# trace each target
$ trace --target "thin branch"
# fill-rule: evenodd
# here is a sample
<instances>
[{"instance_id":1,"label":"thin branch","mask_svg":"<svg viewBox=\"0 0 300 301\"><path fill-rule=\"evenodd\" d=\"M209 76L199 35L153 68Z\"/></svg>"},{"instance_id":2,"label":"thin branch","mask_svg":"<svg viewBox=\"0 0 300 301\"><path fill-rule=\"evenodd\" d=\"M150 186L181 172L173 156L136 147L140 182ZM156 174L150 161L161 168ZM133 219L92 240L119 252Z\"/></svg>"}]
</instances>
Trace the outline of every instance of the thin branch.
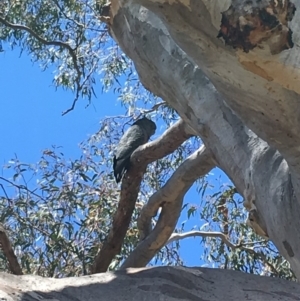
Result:
<instances>
[{"instance_id":1,"label":"thin branch","mask_svg":"<svg viewBox=\"0 0 300 301\"><path fill-rule=\"evenodd\" d=\"M141 110L140 116L139 114L137 118L137 119L142 115L151 113L157 111L159 107L166 105L168 104L164 101L163 101L161 102L160 102L152 106L153 107L147 110Z\"/></svg>"},{"instance_id":2,"label":"thin branch","mask_svg":"<svg viewBox=\"0 0 300 301\"><path fill-rule=\"evenodd\" d=\"M183 162L163 187L152 195L147 203L142 210L138 221L138 225L142 241L125 261L121 267L123 269L130 267L144 267L166 243L176 227L177 222L180 215L184 196L189 189L198 178L207 174L210 170L216 166L212 153L203 145ZM157 211L161 206L162 208L159 218L153 230L151 228L151 218L156 215Z\"/></svg>"},{"instance_id":3,"label":"thin branch","mask_svg":"<svg viewBox=\"0 0 300 301\"><path fill-rule=\"evenodd\" d=\"M59 10L62 15L68 20L74 23L79 27L84 28L85 26L84 24L80 23L73 19L67 16L66 13L65 13L63 8L62 8L57 0L52 0Z\"/></svg>"},{"instance_id":4,"label":"thin branch","mask_svg":"<svg viewBox=\"0 0 300 301\"><path fill-rule=\"evenodd\" d=\"M11 244L3 225L0 222L0 246L2 250L8 261L10 270L13 274L18 275L23 275L22 269L21 268L19 264L16 256L11 246Z\"/></svg>"},{"instance_id":5,"label":"thin branch","mask_svg":"<svg viewBox=\"0 0 300 301\"><path fill-rule=\"evenodd\" d=\"M68 51L72 59L74 66L75 69L77 73L77 76L75 80L76 84L76 95L72 105L71 108L62 113L62 115L64 115L73 110L77 101L79 97L79 94L82 88L82 85L80 85L80 80L82 73L78 64L76 53L76 49L73 49L68 43L60 41L55 40L51 41L48 41L39 35L30 28L24 25L20 24L14 24L6 20L2 17L0 15L0 22L8 27L13 29L15 30L19 30L26 31L40 42L45 45L62 47Z\"/></svg>"},{"instance_id":6,"label":"thin branch","mask_svg":"<svg viewBox=\"0 0 300 301\"><path fill-rule=\"evenodd\" d=\"M27 192L28 192L46 202L46 199L41 196L37 194L33 191L29 189L24 185L20 185L16 184L13 182L1 176L0 175L0 180L2 180L21 190L22 189L23 189ZM8 199L10 200L9 197Z\"/></svg>"},{"instance_id":7,"label":"thin branch","mask_svg":"<svg viewBox=\"0 0 300 301\"><path fill-rule=\"evenodd\" d=\"M75 99L74 99L71 107L63 112L62 111L62 116L66 115L68 113L74 109L76 104L78 100L80 95L79 94L80 90L81 91L85 84L88 80L94 71L96 67L95 63L94 65L91 69L89 73L85 78L82 83L83 84L80 84L78 89L77 90Z\"/></svg>"},{"instance_id":8,"label":"thin branch","mask_svg":"<svg viewBox=\"0 0 300 301\"><path fill-rule=\"evenodd\" d=\"M58 41L52 40L54 41L48 41L43 38L36 33L30 28L24 25L18 24L14 24L6 20L0 16L0 22L9 27L16 30L22 30L27 32L37 39L40 42L46 45L53 46L58 46L67 49L72 57L75 68L80 76L81 74L77 62L77 58L73 48L67 43L66 42Z\"/></svg>"},{"instance_id":9,"label":"thin branch","mask_svg":"<svg viewBox=\"0 0 300 301\"><path fill-rule=\"evenodd\" d=\"M176 241L191 237L199 237L197 236L203 237L207 237L220 238L228 247L234 249L242 247L239 245L235 245L229 241L227 237L224 233L220 232L199 231L188 231L190 232L180 233L173 233L170 237L168 241L167 240L166 245ZM246 249L248 248L243 247Z\"/></svg>"},{"instance_id":10,"label":"thin branch","mask_svg":"<svg viewBox=\"0 0 300 301\"><path fill-rule=\"evenodd\" d=\"M190 232L182 233L173 233L170 237L168 241L167 240L166 245L176 241L191 237L203 237L220 238L222 241L224 243L230 248L234 250L236 249L240 249L257 256L261 258L261 259L264 263L266 265L271 269L273 273L277 275L278 273L277 269L270 263L264 253L255 251L254 248L245 247L243 244L233 244L224 233L220 232L198 231L188 231Z\"/></svg>"},{"instance_id":11,"label":"thin branch","mask_svg":"<svg viewBox=\"0 0 300 301\"><path fill-rule=\"evenodd\" d=\"M10 201L12 200L9 198L7 193L3 185L4 184L0 184L0 186L2 189L5 195L7 200Z\"/></svg>"},{"instance_id":12,"label":"thin branch","mask_svg":"<svg viewBox=\"0 0 300 301\"><path fill-rule=\"evenodd\" d=\"M113 218L112 225L106 240L103 245L99 253L96 257L91 272L93 273L106 272L113 258L119 253L130 222L140 188L140 185L148 164L171 153L178 148L181 144L192 136L189 127L181 120L180 120L167 130L162 136L155 140L138 148L131 157L131 167L124 177L122 183L119 204Z\"/></svg>"},{"instance_id":13,"label":"thin branch","mask_svg":"<svg viewBox=\"0 0 300 301\"><path fill-rule=\"evenodd\" d=\"M238 245L244 246L246 246L253 245L251 246L264 243L265 244L269 242L265 239L262 240L245 242L242 242Z\"/></svg>"}]
</instances>

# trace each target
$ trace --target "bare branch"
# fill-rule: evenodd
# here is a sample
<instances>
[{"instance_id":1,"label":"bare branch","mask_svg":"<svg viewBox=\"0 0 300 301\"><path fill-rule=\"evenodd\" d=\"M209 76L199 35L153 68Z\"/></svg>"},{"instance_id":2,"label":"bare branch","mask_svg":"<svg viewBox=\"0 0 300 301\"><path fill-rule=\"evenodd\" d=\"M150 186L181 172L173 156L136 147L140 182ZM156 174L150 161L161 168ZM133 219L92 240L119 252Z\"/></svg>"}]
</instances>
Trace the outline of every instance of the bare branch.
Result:
<instances>
[{"instance_id":1,"label":"bare branch","mask_svg":"<svg viewBox=\"0 0 300 301\"><path fill-rule=\"evenodd\" d=\"M251 251L254 249L247 247L245 247L246 243L240 243L235 245L229 241L227 235L221 232L201 231L200 231L194 230L196 231L191 231L183 233L173 233L168 240L165 245L172 243L172 242L180 240L191 237L199 237L197 236L204 237L208 237L219 238L229 247L233 249L235 249L239 248L247 251ZM247 243L247 245L251 245L258 244L265 242L266 242L266 240L262 240L260 241L256 241Z\"/></svg>"},{"instance_id":2,"label":"bare branch","mask_svg":"<svg viewBox=\"0 0 300 301\"><path fill-rule=\"evenodd\" d=\"M173 232L181 212L182 204L184 196L196 179L207 174L211 169L215 167L215 162L210 151L203 145L183 162L163 187L158 191L152 195L148 202L142 210L138 223L141 235L144 239L129 256L122 265L121 270L130 267L144 267L166 243ZM163 207L157 223L152 232L151 232L151 218L156 215L159 207Z\"/></svg>"},{"instance_id":3,"label":"bare branch","mask_svg":"<svg viewBox=\"0 0 300 301\"><path fill-rule=\"evenodd\" d=\"M274 274L278 274L278 272L276 268L271 264L264 253L260 251L255 251L254 248L246 247L245 247L243 243L237 244L233 244L224 233L220 232L198 231L188 231L190 232L182 233L173 233L170 238L166 243L166 245L176 241L191 237L204 237L219 238L230 248L234 250L236 249L240 249L257 256L258 257L262 260L264 264L268 266L272 271Z\"/></svg>"},{"instance_id":4,"label":"bare branch","mask_svg":"<svg viewBox=\"0 0 300 301\"><path fill-rule=\"evenodd\" d=\"M185 141L192 136L189 127L181 120L180 120L167 130L162 136L155 140L138 148L133 154L131 158L131 168L124 177L122 182L120 198L117 210L113 218L112 226L108 236L94 262L91 272L94 273L105 272L115 255L119 253L130 222L140 188L140 185L148 164L171 153L175 150Z\"/></svg>"},{"instance_id":5,"label":"bare branch","mask_svg":"<svg viewBox=\"0 0 300 301\"><path fill-rule=\"evenodd\" d=\"M205 237L210 237L219 238L229 247L233 249L239 248L242 246L238 245L235 245L229 241L227 237L224 233L220 232L199 231L188 231L190 232L182 233L173 233L170 237L168 241L167 240L166 245L176 241L191 237L198 237L196 236Z\"/></svg>"},{"instance_id":6,"label":"bare branch","mask_svg":"<svg viewBox=\"0 0 300 301\"><path fill-rule=\"evenodd\" d=\"M19 264L16 256L11 246L11 244L8 237L3 225L0 222L0 247L3 251L3 252L6 257L8 261L10 270L13 274L18 275L23 275L22 269L21 268Z\"/></svg>"},{"instance_id":7,"label":"bare branch","mask_svg":"<svg viewBox=\"0 0 300 301\"><path fill-rule=\"evenodd\" d=\"M72 106L68 109L62 112L62 116L66 115L68 113L73 110L74 110L76 104L79 98L79 91L77 90L78 93L76 93L76 96L74 100L73 101Z\"/></svg>"},{"instance_id":8,"label":"bare branch","mask_svg":"<svg viewBox=\"0 0 300 301\"><path fill-rule=\"evenodd\" d=\"M27 186L23 185L19 185L1 176L0 175L0 180L2 180L10 184L14 187L18 188L20 190L24 190L29 193L37 197L46 202L46 199L36 193L28 188ZM6 195L7 199L10 200L10 197L9 199L6 193ZM1 186L3 187L2 183Z\"/></svg>"},{"instance_id":9,"label":"bare branch","mask_svg":"<svg viewBox=\"0 0 300 301\"><path fill-rule=\"evenodd\" d=\"M62 116L66 115L68 113L73 110L74 110L76 104L78 100L80 95L79 94L82 89L87 81L88 81L94 71L96 67L96 65L94 65L91 69L89 73L84 79L81 85L80 83L78 87L76 90L76 95L75 99L74 99L71 107L63 112L62 111Z\"/></svg>"},{"instance_id":10,"label":"bare branch","mask_svg":"<svg viewBox=\"0 0 300 301\"><path fill-rule=\"evenodd\" d=\"M7 200L10 201L11 201L11 200L8 195L3 185L4 184L0 184L0 186L2 189L4 193Z\"/></svg>"}]
</instances>

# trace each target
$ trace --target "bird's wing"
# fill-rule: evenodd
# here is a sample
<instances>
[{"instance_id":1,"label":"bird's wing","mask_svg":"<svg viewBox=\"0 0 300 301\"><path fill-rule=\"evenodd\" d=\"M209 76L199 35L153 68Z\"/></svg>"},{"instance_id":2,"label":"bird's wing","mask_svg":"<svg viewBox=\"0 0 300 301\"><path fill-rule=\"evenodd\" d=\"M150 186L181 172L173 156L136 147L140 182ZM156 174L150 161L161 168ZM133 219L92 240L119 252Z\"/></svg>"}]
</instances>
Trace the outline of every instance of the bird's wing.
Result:
<instances>
[{"instance_id":1,"label":"bird's wing","mask_svg":"<svg viewBox=\"0 0 300 301\"><path fill-rule=\"evenodd\" d=\"M121 160L131 156L135 149L139 148L138 147L146 142L148 137L145 134L143 129L138 126L132 126L132 127L128 129L124 135L122 137L117 147L115 154L115 156L117 160Z\"/></svg>"},{"instance_id":2,"label":"bird's wing","mask_svg":"<svg viewBox=\"0 0 300 301\"><path fill-rule=\"evenodd\" d=\"M123 175L129 167L130 161L130 157L129 157L119 160L118 161L114 155L113 164L114 176L116 180L116 181L118 184L121 180Z\"/></svg>"},{"instance_id":3,"label":"bird's wing","mask_svg":"<svg viewBox=\"0 0 300 301\"><path fill-rule=\"evenodd\" d=\"M119 180L120 181L123 175L129 167L131 154L141 145L148 141L142 128L136 125L128 129L121 139L117 147L114 158L113 163L114 175L118 184Z\"/></svg>"}]
</instances>

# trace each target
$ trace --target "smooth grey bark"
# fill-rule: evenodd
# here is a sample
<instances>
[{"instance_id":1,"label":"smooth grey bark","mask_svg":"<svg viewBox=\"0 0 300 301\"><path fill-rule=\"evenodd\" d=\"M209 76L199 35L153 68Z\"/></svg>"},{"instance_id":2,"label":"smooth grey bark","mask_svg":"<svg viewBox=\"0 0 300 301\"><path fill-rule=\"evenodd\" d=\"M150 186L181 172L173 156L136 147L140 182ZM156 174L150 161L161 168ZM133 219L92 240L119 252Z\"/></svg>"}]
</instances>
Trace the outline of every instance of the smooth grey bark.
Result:
<instances>
[{"instance_id":1,"label":"smooth grey bark","mask_svg":"<svg viewBox=\"0 0 300 301\"><path fill-rule=\"evenodd\" d=\"M132 2L148 8L158 16L164 23L173 39L201 69L209 78L226 99L226 103L242 118L244 123L262 138L279 150L298 173L300 169L300 154L299 150L300 140L299 130L300 122L299 115L300 111L298 94L300 93L299 82L300 76L299 72L300 62L299 52L300 12L300 1L291 1L296 7L295 15L289 25L293 32L293 38L294 47L272 56L268 40L247 53L240 49L236 50L231 47L225 47L223 39L217 38L221 23L221 12L226 10L232 4L236 9L237 17L246 15L242 8L249 10L249 1L243 0L226 1L226 6L219 1L213 1L214 5L209 4L209 0L169 1L143 0L136 0ZM251 8L267 6L272 1L264 0L262 1L252 1ZM218 10L221 6L222 10Z\"/></svg>"},{"instance_id":2,"label":"smooth grey bark","mask_svg":"<svg viewBox=\"0 0 300 301\"><path fill-rule=\"evenodd\" d=\"M88 276L59 279L47 278L32 275L20 276L0 273L0 300L15 301L64 301L77 300L101 301L138 300L145 301L162 300L167 301L180 300L203 301L215 301L228 300L235 301L250 300L263 301L300 300L300 284L284 280L247 274L235 271L199 268L167 267L158 267L146 269L131 269L114 273L104 273Z\"/></svg>"},{"instance_id":3,"label":"smooth grey bark","mask_svg":"<svg viewBox=\"0 0 300 301\"><path fill-rule=\"evenodd\" d=\"M202 139L207 148L213 153L218 165L231 179L240 193L244 195L247 208L254 209L256 220L260 233L269 237L277 247L282 255L288 259L296 275L300 278L300 237L298 231L300 227L300 203L298 199L300 171L299 150L300 140L298 128L299 124L298 87L293 79L288 89L285 81L297 76L298 57L297 35L293 36L295 47L272 56L267 49L255 49L249 53L226 46L217 36L221 18L218 14L229 7L230 1L216 1L210 6L207 1L193 0L164 1L159 0L112 1L111 11L110 29L113 36L126 54L133 60L141 80L145 87L168 102ZM294 4L299 7L290 25L296 30L295 19L300 25L300 4ZM257 64L261 70L264 66L269 77L262 77L252 65ZM246 1L234 1L234 5L242 5ZM284 72L277 75L280 66Z\"/></svg>"},{"instance_id":4,"label":"smooth grey bark","mask_svg":"<svg viewBox=\"0 0 300 301\"><path fill-rule=\"evenodd\" d=\"M184 196L196 180L204 176L208 173L215 167L215 161L210 151L203 145L201 147L184 160L172 175L161 188L150 197L140 213L137 223L140 235L140 242L138 245L122 263L121 269L132 267L142 267L146 266L160 249L166 244L173 233L181 213L182 209ZM159 208L162 208L157 221L152 231L152 217L156 216ZM163 134L167 135L168 131Z\"/></svg>"}]
</instances>

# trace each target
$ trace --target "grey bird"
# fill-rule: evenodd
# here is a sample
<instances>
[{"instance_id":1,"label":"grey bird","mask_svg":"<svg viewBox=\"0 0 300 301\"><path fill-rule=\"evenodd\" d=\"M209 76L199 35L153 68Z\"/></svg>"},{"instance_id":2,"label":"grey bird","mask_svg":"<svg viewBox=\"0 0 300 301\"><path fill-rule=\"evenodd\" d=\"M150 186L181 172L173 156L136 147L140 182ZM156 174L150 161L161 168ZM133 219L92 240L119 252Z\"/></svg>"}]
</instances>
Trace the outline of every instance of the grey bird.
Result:
<instances>
[{"instance_id":1,"label":"grey bird","mask_svg":"<svg viewBox=\"0 0 300 301\"><path fill-rule=\"evenodd\" d=\"M113 160L113 165L114 175L117 183L119 183L125 173L130 167L130 158L133 152L140 146L146 143L155 132L156 130L156 124L152 121L145 117L144 117L133 123L133 124L124 134L121 139L116 149L115 154Z\"/></svg>"}]
</instances>

